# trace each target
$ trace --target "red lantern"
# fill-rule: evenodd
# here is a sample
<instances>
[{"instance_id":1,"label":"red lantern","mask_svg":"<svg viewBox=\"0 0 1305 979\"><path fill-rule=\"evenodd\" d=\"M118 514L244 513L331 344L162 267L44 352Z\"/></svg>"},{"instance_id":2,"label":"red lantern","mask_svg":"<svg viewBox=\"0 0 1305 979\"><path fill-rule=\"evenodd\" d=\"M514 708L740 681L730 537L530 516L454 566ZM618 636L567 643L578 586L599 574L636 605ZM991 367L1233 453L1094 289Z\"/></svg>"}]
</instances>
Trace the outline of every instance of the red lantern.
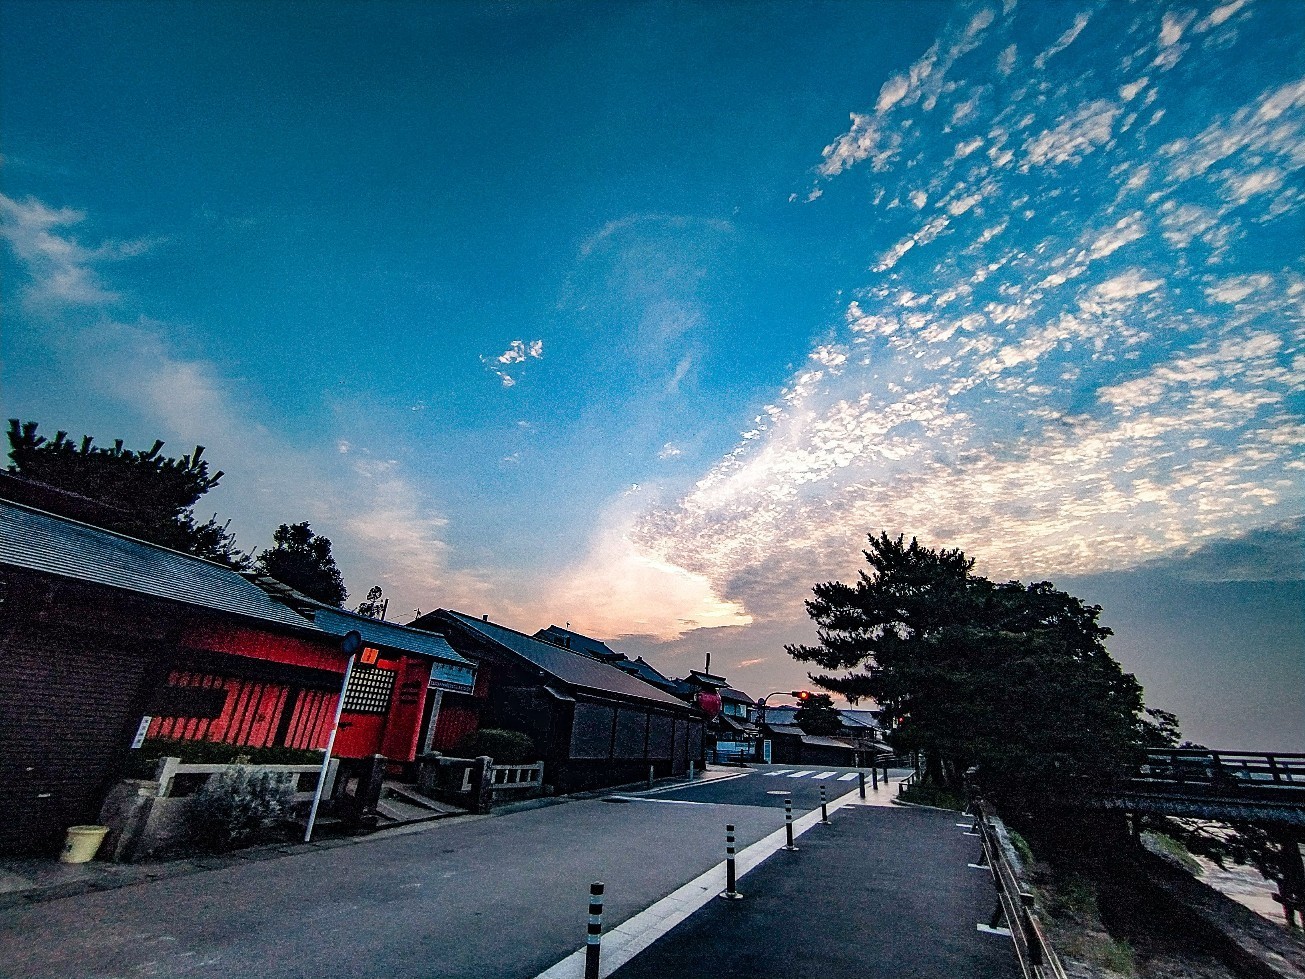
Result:
<instances>
[{"instance_id":1,"label":"red lantern","mask_svg":"<svg viewBox=\"0 0 1305 979\"><path fill-rule=\"evenodd\" d=\"M722 699L719 693L702 691L698 693L696 697L697 706L706 714L709 719L717 716L722 711Z\"/></svg>"}]
</instances>

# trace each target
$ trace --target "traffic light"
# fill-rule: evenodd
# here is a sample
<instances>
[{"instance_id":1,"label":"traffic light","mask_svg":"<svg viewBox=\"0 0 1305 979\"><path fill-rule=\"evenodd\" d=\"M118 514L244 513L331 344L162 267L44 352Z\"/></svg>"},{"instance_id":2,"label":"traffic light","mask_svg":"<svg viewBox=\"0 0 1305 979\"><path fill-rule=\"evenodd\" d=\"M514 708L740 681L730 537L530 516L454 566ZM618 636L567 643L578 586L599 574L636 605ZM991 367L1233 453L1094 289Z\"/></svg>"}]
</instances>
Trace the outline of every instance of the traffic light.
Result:
<instances>
[{"instance_id":1,"label":"traffic light","mask_svg":"<svg viewBox=\"0 0 1305 979\"><path fill-rule=\"evenodd\" d=\"M791 696L799 701L804 703L810 699L812 695L810 691L802 690L792 691Z\"/></svg>"}]
</instances>

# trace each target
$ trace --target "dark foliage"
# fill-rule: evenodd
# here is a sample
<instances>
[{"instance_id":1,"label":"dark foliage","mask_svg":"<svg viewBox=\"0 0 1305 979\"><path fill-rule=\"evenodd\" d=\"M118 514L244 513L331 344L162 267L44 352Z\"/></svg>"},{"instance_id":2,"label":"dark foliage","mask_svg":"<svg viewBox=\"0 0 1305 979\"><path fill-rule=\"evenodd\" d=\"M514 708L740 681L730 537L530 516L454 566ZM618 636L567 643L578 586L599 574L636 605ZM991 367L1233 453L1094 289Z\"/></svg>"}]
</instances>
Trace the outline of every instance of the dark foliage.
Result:
<instances>
[{"instance_id":1,"label":"dark foliage","mask_svg":"<svg viewBox=\"0 0 1305 979\"><path fill-rule=\"evenodd\" d=\"M341 574L333 558L330 539L313 533L307 521L291 525L281 524L274 535L274 547L260 552L256 562L258 570L310 597L331 606L342 607L348 593Z\"/></svg>"},{"instance_id":2,"label":"dark foliage","mask_svg":"<svg viewBox=\"0 0 1305 979\"><path fill-rule=\"evenodd\" d=\"M802 702L794 716L794 723L808 735L836 735L842 730L842 720L829 694L813 694Z\"/></svg>"},{"instance_id":3,"label":"dark foliage","mask_svg":"<svg viewBox=\"0 0 1305 979\"><path fill-rule=\"evenodd\" d=\"M496 764L520 764L537 760L539 755L532 739L522 732L503 729L488 728L474 731L459 741L455 750L456 756L472 758L484 755L491 757Z\"/></svg>"},{"instance_id":4,"label":"dark foliage","mask_svg":"<svg viewBox=\"0 0 1305 979\"><path fill-rule=\"evenodd\" d=\"M369 589L366 598L355 610L357 614L376 619L382 618L388 601L383 598L381 586L377 585Z\"/></svg>"},{"instance_id":5,"label":"dark foliage","mask_svg":"<svg viewBox=\"0 0 1305 979\"><path fill-rule=\"evenodd\" d=\"M973 561L958 550L935 550L882 533L864 554L871 567L854 586L836 582L817 585L806 607L818 626L819 646L788 646L793 657L841 674L811 674L815 684L853 699L872 698L883 708L894 748L926 753L929 780L960 790L967 768L979 765L984 792L1020 806L1065 799L1117 777L1135 760L1142 707L1141 687L1109 654L1103 642L1111 631L1098 623L1100 610L1043 582L1026 586L1016 581L997 584L973 573Z\"/></svg>"},{"instance_id":6,"label":"dark foliage","mask_svg":"<svg viewBox=\"0 0 1305 979\"><path fill-rule=\"evenodd\" d=\"M192 508L204 494L216 486L224 473L210 473L202 445L178 459L162 455L163 441L157 440L148 450L125 450L122 440L116 440L111 448L97 446L89 435L76 442L59 430L52 441L38 434L38 423L9 419L10 473L100 503L98 522L106 528L156 544L242 568L248 566L248 557L237 549L227 523L218 523L216 515L203 523L196 522Z\"/></svg>"}]
</instances>

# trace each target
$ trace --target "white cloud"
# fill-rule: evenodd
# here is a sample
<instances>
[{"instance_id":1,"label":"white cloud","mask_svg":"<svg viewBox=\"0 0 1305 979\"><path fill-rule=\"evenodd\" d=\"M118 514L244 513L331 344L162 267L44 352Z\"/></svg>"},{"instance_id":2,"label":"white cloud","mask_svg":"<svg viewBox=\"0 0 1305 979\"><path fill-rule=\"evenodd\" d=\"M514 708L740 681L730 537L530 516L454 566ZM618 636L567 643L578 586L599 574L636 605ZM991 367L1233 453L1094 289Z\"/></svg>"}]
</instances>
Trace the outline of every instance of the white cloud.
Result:
<instances>
[{"instance_id":1,"label":"white cloud","mask_svg":"<svg viewBox=\"0 0 1305 979\"><path fill-rule=\"evenodd\" d=\"M1091 17L1091 13L1086 11L1077 14L1072 24L1049 48L1038 55L1034 61L1035 68L1043 71L1050 59L1073 43L1086 26Z\"/></svg>"},{"instance_id":2,"label":"white cloud","mask_svg":"<svg viewBox=\"0 0 1305 979\"><path fill-rule=\"evenodd\" d=\"M677 457L683 454L683 450L670 442L666 442L658 453L658 458L664 460Z\"/></svg>"},{"instance_id":3,"label":"white cloud","mask_svg":"<svg viewBox=\"0 0 1305 979\"><path fill-rule=\"evenodd\" d=\"M48 308L63 306L103 306L117 301L121 297L105 285L99 267L107 262L135 257L144 253L152 243L146 240L105 242L95 247L84 246L69 232L86 221L86 213L70 208L53 208L31 197L20 202L0 193L0 233L27 269L30 278L24 287L24 297L29 303Z\"/></svg>"},{"instance_id":4,"label":"white cloud","mask_svg":"<svg viewBox=\"0 0 1305 979\"><path fill-rule=\"evenodd\" d=\"M1035 165L1077 163L1094 150L1106 144L1111 139L1113 123L1122 110L1116 105L1103 100L1096 100L1081 107L1073 113L1059 119L1057 125L1028 140L1023 147L1027 163Z\"/></svg>"},{"instance_id":5,"label":"white cloud","mask_svg":"<svg viewBox=\"0 0 1305 979\"><path fill-rule=\"evenodd\" d=\"M494 374L499 378L503 387L508 388L515 386L517 378L495 365L507 365L522 364L531 359L543 359L543 340L526 341L513 339L506 350L496 357L481 357L481 362Z\"/></svg>"}]
</instances>

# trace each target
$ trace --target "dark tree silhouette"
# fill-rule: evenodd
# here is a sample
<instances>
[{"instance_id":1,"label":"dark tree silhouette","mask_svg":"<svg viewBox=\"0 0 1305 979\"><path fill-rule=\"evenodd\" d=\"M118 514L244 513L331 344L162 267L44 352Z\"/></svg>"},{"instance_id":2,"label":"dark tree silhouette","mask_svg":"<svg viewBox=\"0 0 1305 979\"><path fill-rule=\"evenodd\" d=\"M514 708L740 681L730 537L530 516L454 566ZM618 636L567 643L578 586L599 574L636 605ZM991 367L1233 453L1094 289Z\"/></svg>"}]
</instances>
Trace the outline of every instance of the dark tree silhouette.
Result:
<instances>
[{"instance_id":1,"label":"dark tree silhouette","mask_svg":"<svg viewBox=\"0 0 1305 979\"><path fill-rule=\"evenodd\" d=\"M872 698L883 708L895 748L925 752L929 778L959 790L966 768L979 765L984 791L1024 803L1071 795L1122 774L1134 759L1141 739L1142 689L1134 677L1124 672L1103 645L1111 631L1097 623L1100 610L1043 582L1026 586L1016 581L997 584L973 573L974 562L958 550L935 550L881 533L864 553L870 566L853 586L836 582L816 585L806 608L818 625L819 646L787 646L793 657L842 674L811 674L815 684L853 699Z\"/></svg>"},{"instance_id":2,"label":"dark tree silhouette","mask_svg":"<svg viewBox=\"0 0 1305 979\"><path fill-rule=\"evenodd\" d=\"M216 516L197 524L192 507L223 478L223 472L210 473L202 445L178 459L161 454L165 442L158 440L147 450L127 450L119 438L108 448L96 446L91 435L76 442L59 430L52 441L38 434L38 423L9 419L10 472L23 479L73 495L67 499L53 493L43 498L43 505L65 515L83 518L84 510L76 505L78 497L95 502L95 522L109 529L158 544L242 568L248 566L248 557L238 550L226 523L218 523Z\"/></svg>"},{"instance_id":3,"label":"dark tree silhouette","mask_svg":"<svg viewBox=\"0 0 1305 979\"><path fill-rule=\"evenodd\" d=\"M291 525L281 524L274 535L274 546L261 552L256 559L257 569L308 596L331 606L342 607L348 593L341 574L333 558L330 539L313 533L307 521Z\"/></svg>"},{"instance_id":4,"label":"dark tree silhouette","mask_svg":"<svg viewBox=\"0 0 1305 979\"><path fill-rule=\"evenodd\" d=\"M837 735L842 729L842 719L835 707L831 696L827 694L813 694L802 702L794 715L794 723L808 735Z\"/></svg>"},{"instance_id":5,"label":"dark tree silhouette","mask_svg":"<svg viewBox=\"0 0 1305 979\"><path fill-rule=\"evenodd\" d=\"M387 602L383 597L381 586L377 585L370 588L365 599L355 610L357 614L373 618L383 618Z\"/></svg>"}]
</instances>

